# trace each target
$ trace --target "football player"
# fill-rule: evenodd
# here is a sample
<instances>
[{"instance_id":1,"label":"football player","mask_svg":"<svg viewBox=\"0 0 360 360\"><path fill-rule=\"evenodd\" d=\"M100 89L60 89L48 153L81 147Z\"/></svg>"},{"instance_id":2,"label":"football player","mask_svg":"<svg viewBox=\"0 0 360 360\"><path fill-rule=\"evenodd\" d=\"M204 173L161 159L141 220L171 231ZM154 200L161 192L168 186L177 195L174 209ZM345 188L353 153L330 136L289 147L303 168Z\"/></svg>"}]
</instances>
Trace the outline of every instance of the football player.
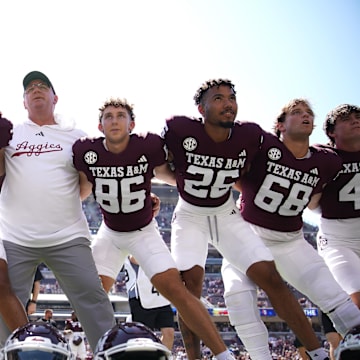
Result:
<instances>
[{"instance_id":1,"label":"football player","mask_svg":"<svg viewBox=\"0 0 360 360\"><path fill-rule=\"evenodd\" d=\"M134 257L130 255L125 259L124 268L126 275L126 286L131 314L132 321L141 322L153 330L159 329L161 333L161 337L160 338L163 344L171 350L173 349L175 327L173 310L169 301L160 294L154 287Z\"/></svg>"},{"instance_id":2,"label":"football player","mask_svg":"<svg viewBox=\"0 0 360 360\"><path fill-rule=\"evenodd\" d=\"M150 193L151 187L151 179L155 176L171 184L175 184L174 176L167 162L167 154L165 146L161 137L153 133L137 134L131 133L135 126L135 117L132 106L126 99L112 98L104 102L100 110L98 129L105 135L95 139L86 138L79 140L73 145L73 162L80 175L80 181L88 191L92 191L96 200L99 204L103 215L103 221L92 245L94 259L105 290L109 291L128 254L132 254L136 259L157 290L173 304L189 326L211 349L218 360L233 359L215 327L207 311L199 300L188 291L184 285L169 251L158 230L156 221L153 217L153 207Z\"/></svg>"},{"instance_id":3,"label":"football player","mask_svg":"<svg viewBox=\"0 0 360 360\"><path fill-rule=\"evenodd\" d=\"M72 352L75 358L83 360L87 357L87 351L85 341L85 334L81 324L78 319L75 312L73 310L71 313L71 318L65 320L64 334L66 339L68 342Z\"/></svg>"},{"instance_id":4,"label":"football player","mask_svg":"<svg viewBox=\"0 0 360 360\"><path fill-rule=\"evenodd\" d=\"M323 257L333 275L343 289L349 294L356 305L360 308L360 277L353 274L360 274L360 107L348 104L341 104L327 114L324 124L325 131L330 140L330 147L336 151L343 161L343 166L336 179L324 189L320 201L321 214L317 241L319 254Z\"/></svg>"},{"instance_id":5,"label":"football player","mask_svg":"<svg viewBox=\"0 0 360 360\"><path fill-rule=\"evenodd\" d=\"M260 238L241 217L232 196L232 187L259 152L265 133L256 123L235 121L238 108L234 86L228 79L214 79L206 82L200 87L194 98L202 119L195 119L177 115L167 120L163 135L173 161L179 194L179 200L173 215L171 242L172 253L182 274L183 281L191 292L200 298L201 294L208 246L208 241L235 267L266 291L274 308L310 350L322 350L314 332L296 299L286 285L276 269L273 256ZM200 348L198 339L181 323L181 328L185 343L192 355L191 359L200 358Z\"/></svg>"},{"instance_id":6,"label":"football player","mask_svg":"<svg viewBox=\"0 0 360 360\"><path fill-rule=\"evenodd\" d=\"M253 230L263 241L273 254L278 271L284 279L307 297L329 316L338 332L343 335L349 330L360 323L360 311L337 283L323 260L314 248L304 239L302 214L305 208L318 200L325 185L334 179L342 166L342 160L331 150L308 145L309 139L314 127L314 115L309 103L303 99L294 99L284 106L275 123L274 129L277 135L265 134L261 150L253 161L249 170L241 179L241 199L240 208L243 218L250 223ZM245 313L251 285L247 279L232 283L227 273L228 266L225 261L223 272L225 287L225 298L230 316L240 338L249 342L254 348L248 349L254 359L258 359L251 352L255 352L263 347L267 347L267 340L264 333L261 341L261 333L252 332L251 327L260 328L258 310L253 307L254 314L246 313L247 317L238 315ZM254 303L256 300L256 289L253 285L252 295ZM244 277L243 273L238 273L238 277ZM310 351L310 356L316 354Z\"/></svg>"}]
</instances>

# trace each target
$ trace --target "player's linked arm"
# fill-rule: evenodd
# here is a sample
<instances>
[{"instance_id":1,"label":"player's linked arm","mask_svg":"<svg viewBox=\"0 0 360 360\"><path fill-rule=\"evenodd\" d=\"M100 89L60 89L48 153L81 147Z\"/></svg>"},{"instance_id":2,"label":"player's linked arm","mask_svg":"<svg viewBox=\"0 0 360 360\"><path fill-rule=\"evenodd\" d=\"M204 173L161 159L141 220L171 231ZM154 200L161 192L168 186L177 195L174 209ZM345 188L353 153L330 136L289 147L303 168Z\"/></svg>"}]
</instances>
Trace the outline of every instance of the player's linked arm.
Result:
<instances>
[{"instance_id":1,"label":"player's linked arm","mask_svg":"<svg viewBox=\"0 0 360 360\"><path fill-rule=\"evenodd\" d=\"M13 127L11 121L7 120L8 119L2 117L2 113L0 110L0 176L3 176L5 173L5 152L4 148L9 145L10 140L12 139Z\"/></svg>"},{"instance_id":2,"label":"player's linked arm","mask_svg":"<svg viewBox=\"0 0 360 360\"><path fill-rule=\"evenodd\" d=\"M91 193L92 189L92 184L89 182L85 173L80 171L79 174L80 195L80 197L82 201L86 199Z\"/></svg>"},{"instance_id":3,"label":"player's linked arm","mask_svg":"<svg viewBox=\"0 0 360 360\"><path fill-rule=\"evenodd\" d=\"M0 149L0 177L4 176L5 174L5 149Z\"/></svg>"},{"instance_id":4,"label":"player's linked arm","mask_svg":"<svg viewBox=\"0 0 360 360\"><path fill-rule=\"evenodd\" d=\"M154 168L154 174L158 179L163 181L170 185L176 186L176 181L175 174L171 169L169 163L165 163L161 165Z\"/></svg>"},{"instance_id":5,"label":"player's linked arm","mask_svg":"<svg viewBox=\"0 0 360 360\"><path fill-rule=\"evenodd\" d=\"M313 211L318 212L316 211L320 209L320 205L319 204L322 193L318 193L312 196L308 205L308 208Z\"/></svg>"}]
</instances>

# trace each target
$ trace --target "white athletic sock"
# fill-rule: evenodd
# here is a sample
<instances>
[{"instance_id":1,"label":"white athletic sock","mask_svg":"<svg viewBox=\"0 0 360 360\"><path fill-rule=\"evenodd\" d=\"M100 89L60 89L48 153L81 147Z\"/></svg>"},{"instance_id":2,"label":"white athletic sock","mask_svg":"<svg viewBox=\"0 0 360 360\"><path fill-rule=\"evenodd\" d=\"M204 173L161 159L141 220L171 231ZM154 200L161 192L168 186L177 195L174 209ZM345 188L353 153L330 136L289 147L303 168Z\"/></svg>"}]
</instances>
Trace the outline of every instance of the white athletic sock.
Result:
<instances>
[{"instance_id":1,"label":"white athletic sock","mask_svg":"<svg viewBox=\"0 0 360 360\"><path fill-rule=\"evenodd\" d=\"M328 313L327 314L328 316L334 324L334 326L339 333L344 337L347 332L352 328L360 325L360 312L357 306L349 298L347 301Z\"/></svg>"},{"instance_id":2,"label":"white athletic sock","mask_svg":"<svg viewBox=\"0 0 360 360\"><path fill-rule=\"evenodd\" d=\"M246 349L250 355L251 359L256 360L260 359L263 360L273 360L269 348L269 341L268 332L265 325L262 321L258 322L240 326L241 325L235 326L235 328L239 337L243 343Z\"/></svg>"},{"instance_id":3,"label":"white athletic sock","mask_svg":"<svg viewBox=\"0 0 360 360\"><path fill-rule=\"evenodd\" d=\"M229 350L227 350L223 352L219 354L218 354L215 356L216 360L235 360L235 359L232 354L231 354Z\"/></svg>"}]
</instances>

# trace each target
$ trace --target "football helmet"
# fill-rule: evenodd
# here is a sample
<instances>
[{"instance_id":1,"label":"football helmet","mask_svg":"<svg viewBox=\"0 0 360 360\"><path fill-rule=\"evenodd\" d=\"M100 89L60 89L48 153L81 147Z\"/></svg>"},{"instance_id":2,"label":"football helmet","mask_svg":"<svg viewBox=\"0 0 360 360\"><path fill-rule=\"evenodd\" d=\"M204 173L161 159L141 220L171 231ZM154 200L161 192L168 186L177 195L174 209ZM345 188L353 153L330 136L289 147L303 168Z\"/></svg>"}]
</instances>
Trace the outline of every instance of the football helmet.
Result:
<instances>
[{"instance_id":1,"label":"football helmet","mask_svg":"<svg viewBox=\"0 0 360 360\"><path fill-rule=\"evenodd\" d=\"M13 331L13 333L8 337L2 350L2 358L5 360L72 360L73 358L70 348L66 340L60 331L51 325L46 323L38 322L31 322Z\"/></svg>"},{"instance_id":2,"label":"football helmet","mask_svg":"<svg viewBox=\"0 0 360 360\"><path fill-rule=\"evenodd\" d=\"M340 343L335 352L335 356L336 360L356 360L360 359L360 326L357 326L348 331L344 338Z\"/></svg>"},{"instance_id":3,"label":"football helmet","mask_svg":"<svg viewBox=\"0 0 360 360\"><path fill-rule=\"evenodd\" d=\"M167 347L162 344L160 340L153 331L141 323L128 322L130 323L121 323L108 330L99 340L94 352L94 360L145 360L171 360L172 358L171 353Z\"/></svg>"}]
</instances>

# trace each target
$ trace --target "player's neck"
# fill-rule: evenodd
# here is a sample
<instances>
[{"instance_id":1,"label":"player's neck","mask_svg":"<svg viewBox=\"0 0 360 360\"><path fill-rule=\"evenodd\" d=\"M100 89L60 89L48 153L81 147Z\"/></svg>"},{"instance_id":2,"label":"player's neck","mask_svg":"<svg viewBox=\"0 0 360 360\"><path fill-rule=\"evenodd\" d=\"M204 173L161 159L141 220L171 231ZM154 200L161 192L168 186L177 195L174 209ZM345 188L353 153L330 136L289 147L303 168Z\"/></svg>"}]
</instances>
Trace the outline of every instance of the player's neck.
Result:
<instances>
[{"instance_id":1,"label":"player's neck","mask_svg":"<svg viewBox=\"0 0 360 360\"><path fill-rule=\"evenodd\" d=\"M214 126L210 124L205 122L204 127L205 131L210 138L215 142L217 143L222 142L228 140L231 135L232 129L230 128L225 128L218 126Z\"/></svg>"},{"instance_id":2,"label":"player's neck","mask_svg":"<svg viewBox=\"0 0 360 360\"><path fill-rule=\"evenodd\" d=\"M117 154L121 153L122 152L127 148L130 138L128 137L125 138L120 141L112 141L107 138L104 139L103 142L105 149L112 153Z\"/></svg>"},{"instance_id":3,"label":"player's neck","mask_svg":"<svg viewBox=\"0 0 360 360\"><path fill-rule=\"evenodd\" d=\"M336 148L338 149L349 152L359 152L360 150L360 139L357 139L353 141L346 141L342 142L338 140L337 139Z\"/></svg>"},{"instance_id":4,"label":"player's neck","mask_svg":"<svg viewBox=\"0 0 360 360\"><path fill-rule=\"evenodd\" d=\"M307 157L307 156L309 152L309 138L305 139L297 140L297 141L284 138L282 140L284 144L294 156L295 158L300 159Z\"/></svg>"}]
</instances>

